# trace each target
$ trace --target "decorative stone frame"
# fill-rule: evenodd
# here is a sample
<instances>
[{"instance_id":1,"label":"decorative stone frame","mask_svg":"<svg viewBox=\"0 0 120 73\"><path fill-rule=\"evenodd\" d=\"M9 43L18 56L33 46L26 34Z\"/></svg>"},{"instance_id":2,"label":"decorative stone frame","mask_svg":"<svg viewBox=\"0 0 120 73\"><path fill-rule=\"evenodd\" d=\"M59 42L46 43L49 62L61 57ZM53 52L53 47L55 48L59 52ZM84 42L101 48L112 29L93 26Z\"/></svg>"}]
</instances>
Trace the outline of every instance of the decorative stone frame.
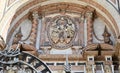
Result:
<instances>
[{"instance_id":1,"label":"decorative stone frame","mask_svg":"<svg viewBox=\"0 0 120 73\"><path fill-rule=\"evenodd\" d=\"M75 38L77 34L77 29L76 24L74 19L69 16L65 15L63 16L60 15L53 17L49 23L48 22L47 28L47 32L48 38L50 41L50 43L53 48L60 49L66 49L72 46L74 42ZM74 28L75 28L74 34L69 43L64 46L60 46L62 47L55 45L57 44L53 43L53 41L50 36L50 31L49 33L50 29L50 26L52 23L53 22L56 20L61 19L59 18L63 18L62 17L66 19L68 19L74 24Z\"/></svg>"}]
</instances>

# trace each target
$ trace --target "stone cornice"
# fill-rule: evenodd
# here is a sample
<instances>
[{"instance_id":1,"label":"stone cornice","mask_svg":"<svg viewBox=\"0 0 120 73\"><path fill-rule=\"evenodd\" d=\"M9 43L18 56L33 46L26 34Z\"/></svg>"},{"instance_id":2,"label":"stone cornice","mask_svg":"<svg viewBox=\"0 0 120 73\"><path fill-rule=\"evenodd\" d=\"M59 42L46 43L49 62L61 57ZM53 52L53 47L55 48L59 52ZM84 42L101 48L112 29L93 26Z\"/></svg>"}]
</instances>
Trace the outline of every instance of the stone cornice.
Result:
<instances>
[{"instance_id":1,"label":"stone cornice","mask_svg":"<svg viewBox=\"0 0 120 73\"><path fill-rule=\"evenodd\" d=\"M66 61L66 55L58 54L42 54L44 55L39 55L39 58L44 61ZM84 59L83 56L79 54L71 54L69 55L68 56L68 60L71 61L85 61L85 57Z\"/></svg>"}]
</instances>

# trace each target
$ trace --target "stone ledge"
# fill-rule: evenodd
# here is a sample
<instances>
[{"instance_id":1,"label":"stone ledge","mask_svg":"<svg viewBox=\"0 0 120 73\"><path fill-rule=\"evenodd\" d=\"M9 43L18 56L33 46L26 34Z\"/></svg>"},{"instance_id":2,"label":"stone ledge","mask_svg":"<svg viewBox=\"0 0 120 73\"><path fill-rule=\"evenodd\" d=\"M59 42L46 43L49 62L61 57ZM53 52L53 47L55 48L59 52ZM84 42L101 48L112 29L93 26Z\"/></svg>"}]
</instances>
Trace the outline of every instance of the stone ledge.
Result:
<instances>
[{"instance_id":1,"label":"stone ledge","mask_svg":"<svg viewBox=\"0 0 120 73\"><path fill-rule=\"evenodd\" d=\"M66 61L66 55L60 54L42 54L44 55L39 55L39 58L44 61ZM78 54L72 54L68 55L69 62L70 61L85 61L85 60L82 55Z\"/></svg>"}]
</instances>

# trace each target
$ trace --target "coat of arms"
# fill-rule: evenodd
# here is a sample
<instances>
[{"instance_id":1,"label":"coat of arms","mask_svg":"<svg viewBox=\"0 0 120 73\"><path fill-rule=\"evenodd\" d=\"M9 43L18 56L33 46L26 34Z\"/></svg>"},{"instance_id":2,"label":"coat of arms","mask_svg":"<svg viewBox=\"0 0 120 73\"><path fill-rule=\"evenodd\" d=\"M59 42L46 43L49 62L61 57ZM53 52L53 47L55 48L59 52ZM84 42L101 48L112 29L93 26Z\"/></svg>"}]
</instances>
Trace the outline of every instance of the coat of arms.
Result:
<instances>
[{"instance_id":1,"label":"coat of arms","mask_svg":"<svg viewBox=\"0 0 120 73\"><path fill-rule=\"evenodd\" d=\"M52 43L52 46L55 48L63 48L61 49L68 48L70 46L71 46L73 38L74 38L76 31L75 33L76 29L75 24L73 22L70 18L63 16L60 17L51 22L51 24L49 24L48 29L48 31L49 37Z\"/></svg>"}]
</instances>

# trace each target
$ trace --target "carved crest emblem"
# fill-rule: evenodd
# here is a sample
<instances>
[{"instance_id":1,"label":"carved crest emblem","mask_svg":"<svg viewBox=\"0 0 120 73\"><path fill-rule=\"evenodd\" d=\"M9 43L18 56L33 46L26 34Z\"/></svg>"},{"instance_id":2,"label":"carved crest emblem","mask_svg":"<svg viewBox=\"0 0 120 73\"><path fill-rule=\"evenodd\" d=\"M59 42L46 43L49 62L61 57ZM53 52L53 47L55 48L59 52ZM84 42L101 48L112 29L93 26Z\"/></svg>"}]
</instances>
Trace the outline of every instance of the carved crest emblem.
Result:
<instances>
[{"instance_id":1,"label":"carved crest emblem","mask_svg":"<svg viewBox=\"0 0 120 73\"><path fill-rule=\"evenodd\" d=\"M75 36L76 32L76 27L74 23L73 24L73 20L65 16L61 16L53 20L52 21L48 26L48 35L53 47L56 48L64 49L70 47L72 44L72 42Z\"/></svg>"}]
</instances>

